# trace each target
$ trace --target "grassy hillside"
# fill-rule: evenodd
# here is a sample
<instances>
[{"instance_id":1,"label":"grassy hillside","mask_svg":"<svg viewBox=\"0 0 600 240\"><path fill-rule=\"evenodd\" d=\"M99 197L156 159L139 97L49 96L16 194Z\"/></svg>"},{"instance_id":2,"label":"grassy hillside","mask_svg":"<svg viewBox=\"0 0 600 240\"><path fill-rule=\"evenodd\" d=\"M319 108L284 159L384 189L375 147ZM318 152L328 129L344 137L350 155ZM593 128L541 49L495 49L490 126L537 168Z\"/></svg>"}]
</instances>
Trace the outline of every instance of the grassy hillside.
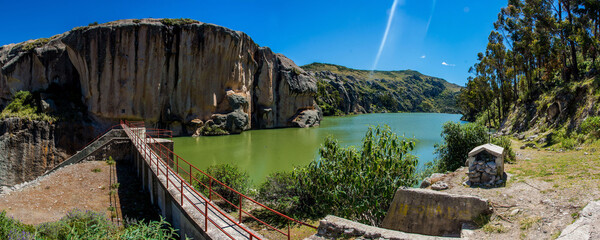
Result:
<instances>
[{"instance_id":1,"label":"grassy hillside","mask_svg":"<svg viewBox=\"0 0 600 240\"><path fill-rule=\"evenodd\" d=\"M424 75L416 71L411 70L395 71L379 71L357 70L338 65L319 63L313 63L301 67L317 78L318 82L318 93L317 102L323 111L324 115L341 115L353 113L396 112L433 112L458 113L459 109L456 100L456 96L462 87L455 84L449 83L442 79Z\"/></svg>"}]
</instances>

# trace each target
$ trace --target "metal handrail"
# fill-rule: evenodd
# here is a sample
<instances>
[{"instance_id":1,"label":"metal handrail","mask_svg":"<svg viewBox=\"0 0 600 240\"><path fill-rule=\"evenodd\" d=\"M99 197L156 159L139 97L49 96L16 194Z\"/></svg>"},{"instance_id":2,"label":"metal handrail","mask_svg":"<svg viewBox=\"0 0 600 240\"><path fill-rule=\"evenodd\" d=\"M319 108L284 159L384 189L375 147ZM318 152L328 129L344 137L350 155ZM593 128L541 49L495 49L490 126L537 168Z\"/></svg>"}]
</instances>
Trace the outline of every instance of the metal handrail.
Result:
<instances>
[{"instance_id":1,"label":"metal handrail","mask_svg":"<svg viewBox=\"0 0 600 240\"><path fill-rule=\"evenodd\" d=\"M196 208L199 212L203 214L205 218L205 230L207 230L207 225L209 221L231 239L236 239L228 233L222 228L216 224L216 222L208 217L208 205L209 205L218 212L226 218L248 233L250 239L257 238L255 239L261 239L253 233L237 223L226 214L224 213L210 202L210 199L206 199L202 194L200 194L181 177L172 170L167 164L163 164L168 174L169 170L180 180L181 188L179 189L181 196L181 204L184 204L183 200L184 196L188 202ZM128 127L126 128L124 127L125 130L131 132L134 137L134 141L140 145L145 143L146 147L143 149L145 158L150 153L152 159L152 155L157 159L156 164L157 174L160 174L161 172L166 175L165 173L161 171L161 166L158 165L158 161L165 162L154 152L150 150L148 154L148 149L149 145L143 140L140 139L139 133L135 134ZM183 184L185 183L189 190L194 192L204 200L205 204L205 212L201 211L183 192ZM169 178L167 174L166 180L168 189ZM152 138L150 140L162 145ZM136 147L141 153L142 151L137 145ZM150 158L151 163L149 164L153 164Z\"/></svg>"},{"instance_id":2,"label":"metal handrail","mask_svg":"<svg viewBox=\"0 0 600 240\"><path fill-rule=\"evenodd\" d=\"M189 188L200 196L208 204L204 206L210 205L220 213L250 234L251 238L256 236L223 213L210 202L213 193L230 205L239 210L239 222L240 224L243 212L248 216L266 226L286 236L290 240L290 226L289 221L310 227L316 229L317 227L292 218L266 206L228 186L193 165L156 140L152 135L156 132L161 136L172 137L172 131L157 129L150 129L150 131L144 128L144 132L140 131L136 134L132 134L138 143L147 144L143 151L147 151L149 146L151 152L156 158L157 174L166 174L171 172L180 179L180 181L185 182L185 179L179 175L180 168L189 178L191 183L196 182L209 190L209 196L207 201L201 194L196 191L192 184L185 183ZM268 224L246 211L242 210L242 199L246 199L251 202L287 220L288 232L287 234L281 230ZM239 196L240 200L239 206L227 200L222 196L213 190L213 181L231 191ZM192 174L194 169L205 176L209 179L209 186L199 180ZM123 126L133 126L136 128L143 128L143 122L136 122L130 123L126 121L122 121ZM157 165L159 160L165 164L166 173ZM189 171L179 165L179 159L189 166ZM183 204L183 182L180 191L182 195L181 203ZM171 164L176 165L176 170L171 169ZM224 232L220 227L210 220L218 228ZM142 132L146 140L141 139ZM167 176L167 189L169 184L169 179ZM208 218L206 213L204 218ZM195 208L202 213L197 207ZM152 143L148 145L148 141ZM152 158L150 160L152 165ZM191 204L192 202L188 199Z\"/></svg>"}]
</instances>

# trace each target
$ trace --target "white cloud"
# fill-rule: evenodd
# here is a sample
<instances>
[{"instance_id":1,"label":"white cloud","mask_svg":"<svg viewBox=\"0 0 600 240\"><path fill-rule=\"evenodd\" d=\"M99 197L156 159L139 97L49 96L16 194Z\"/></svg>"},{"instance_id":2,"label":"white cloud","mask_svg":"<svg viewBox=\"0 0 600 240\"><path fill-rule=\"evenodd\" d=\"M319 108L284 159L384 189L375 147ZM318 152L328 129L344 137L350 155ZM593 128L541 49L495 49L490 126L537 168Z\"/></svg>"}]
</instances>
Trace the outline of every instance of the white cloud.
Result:
<instances>
[{"instance_id":1,"label":"white cloud","mask_svg":"<svg viewBox=\"0 0 600 240\"><path fill-rule=\"evenodd\" d=\"M441 63L443 66L448 66L452 67L456 65L455 64L451 64L447 63L445 61Z\"/></svg>"},{"instance_id":2,"label":"white cloud","mask_svg":"<svg viewBox=\"0 0 600 240\"><path fill-rule=\"evenodd\" d=\"M426 55L423 55L419 58L424 59L426 58Z\"/></svg>"}]
</instances>

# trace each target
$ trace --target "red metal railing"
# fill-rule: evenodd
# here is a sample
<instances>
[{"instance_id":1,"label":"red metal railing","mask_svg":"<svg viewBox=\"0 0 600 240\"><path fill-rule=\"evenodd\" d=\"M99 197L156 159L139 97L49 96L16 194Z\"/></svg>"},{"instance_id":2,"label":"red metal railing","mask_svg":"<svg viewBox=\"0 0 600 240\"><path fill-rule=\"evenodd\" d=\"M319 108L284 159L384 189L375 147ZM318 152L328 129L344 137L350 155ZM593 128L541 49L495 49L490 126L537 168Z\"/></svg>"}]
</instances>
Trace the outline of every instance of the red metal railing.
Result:
<instances>
[{"instance_id":1,"label":"red metal railing","mask_svg":"<svg viewBox=\"0 0 600 240\"><path fill-rule=\"evenodd\" d=\"M208 217L208 207L209 205L220 214L235 224L249 234L251 240L252 238L261 239L252 232L241 225L242 215L248 216L261 224L285 236L288 240L291 238L290 229L290 223L295 223L307 226L316 229L317 227L311 225L292 218L272 209L237 191L194 166L158 141L154 136L161 136L164 138L172 138L172 131L157 129L151 129L145 130L143 122L133 122L121 121L125 130L130 132L137 144L147 144L143 149L138 149L145 159L150 159L150 164L156 166L157 174L166 175L171 173L178 178L180 186L177 186L181 196L180 203L182 206L185 198L199 212L205 217L205 232L207 229L209 221L231 239L235 239ZM259 206L288 221L287 226L287 233L267 223L248 212L243 210L242 205L244 199ZM239 211L238 221L231 219L229 215L223 212L211 203L213 196L216 196ZM239 204L235 204L229 201L213 189L214 183L236 194L239 200ZM188 189L188 191L192 191L202 198L206 202L204 211L197 207L189 197L184 194L184 184ZM209 195L207 199L194 188L194 182L208 190ZM197 179L195 174L208 178L208 185ZM176 184L167 175L166 183L168 189L170 184ZM187 176L189 180L189 184L185 179L181 175ZM160 165L159 161L164 164L164 169ZM154 155L156 160L153 160L152 155Z\"/></svg>"}]
</instances>

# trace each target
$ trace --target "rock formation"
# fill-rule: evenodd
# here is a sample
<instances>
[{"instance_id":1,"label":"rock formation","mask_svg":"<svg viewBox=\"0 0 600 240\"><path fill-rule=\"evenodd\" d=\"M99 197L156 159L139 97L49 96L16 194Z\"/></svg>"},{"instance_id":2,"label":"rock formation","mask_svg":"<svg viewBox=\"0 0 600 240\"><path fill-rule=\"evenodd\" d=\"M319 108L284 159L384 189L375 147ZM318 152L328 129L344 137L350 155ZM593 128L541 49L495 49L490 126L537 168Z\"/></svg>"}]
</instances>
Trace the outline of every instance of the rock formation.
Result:
<instances>
[{"instance_id":1,"label":"rock formation","mask_svg":"<svg viewBox=\"0 0 600 240\"><path fill-rule=\"evenodd\" d=\"M268 48L258 46L246 34L215 25L192 21L180 22L161 19L144 19L140 20L122 20L94 26L76 28L68 32L46 39L31 40L27 42L0 47L0 109L6 106L15 92L20 90L43 91L53 85L76 87L91 119L95 122L107 125L121 119L144 120L159 127L172 129L177 134L189 135L197 131L198 122L226 122L220 126L226 131L235 133L252 128L267 128L318 125L321 115L314 98L317 90L316 80L283 55L275 54ZM233 97L241 106L231 103Z\"/></svg>"},{"instance_id":2,"label":"rock formation","mask_svg":"<svg viewBox=\"0 0 600 240\"><path fill-rule=\"evenodd\" d=\"M359 113L392 112L434 112L455 113L459 112L456 96L462 87L449 83L442 79L424 75L416 71L409 70L399 71L373 71L353 69L338 65L319 63L313 63L302 67L310 75L317 79L318 95L316 100L325 115L341 115Z\"/></svg>"},{"instance_id":3,"label":"rock formation","mask_svg":"<svg viewBox=\"0 0 600 240\"><path fill-rule=\"evenodd\" d=\"M42 121L32 121L15 118L0 120L0 186L5 185L10 186L34 179L64 160L65 156L64 152L58 150L55 145L55 125Z\"/></svg>"}]
</instances>

